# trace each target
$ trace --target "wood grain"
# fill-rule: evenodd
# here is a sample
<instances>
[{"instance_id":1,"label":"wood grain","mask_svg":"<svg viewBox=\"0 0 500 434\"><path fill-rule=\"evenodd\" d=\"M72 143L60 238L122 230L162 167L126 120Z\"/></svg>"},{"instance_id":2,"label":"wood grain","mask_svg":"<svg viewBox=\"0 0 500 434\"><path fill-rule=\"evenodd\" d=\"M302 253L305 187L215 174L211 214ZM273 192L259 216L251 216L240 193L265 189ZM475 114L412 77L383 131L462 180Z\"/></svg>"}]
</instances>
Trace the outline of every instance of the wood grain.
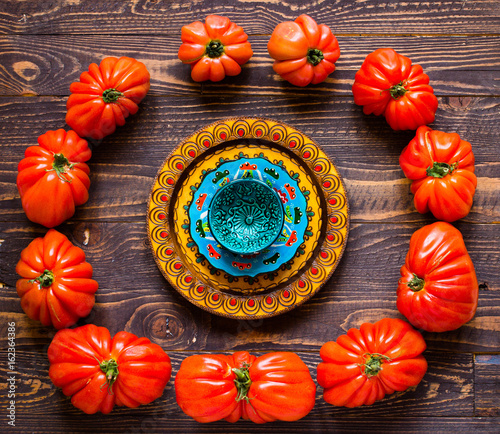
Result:
<instances>
[{"instance_id":1,"label":"wood grain","mask_svg":"<svg viewBox=\"0 0 500 434\"><path fill-rule=\"evenodd\" d=\"M277 0L212 1L202 0L191 2L175 2L168 0L115 0L103 2L88 0L41 0L33 3L10 1L4 6L0 18L0 33L47 34L61 33L68 34L107 34L179 34L182 26L196 20L203 20L209 14L224 15L244 27L248 34L270 34L279 22L293 19L306 12L319 22L328 25L338 34L361 34L365 35L390 34L442 34L451 35L497 33L500 13L498 2L491 0L469 2L460 0L422 2L415 0L401 2L392 0L388 1L366 0L326 2L294 0L284 2Z\"/></svg>"},{"instance_id":2,"label":"wood grain","mask_svg":"<svg viewBox=\"0 0 500 434\"><path fill-rule=\"evenodd\" d=\"M500 67L500 3L496 0L465 1L291 0L203 0L187 1L157 0L7 0L0 5L0 299L0 409L6 408L8 322L16 323L16 427L7 432L192 433L389 432L466 432L497 433L500 425L499 378L500 318L500 231L499 93ZM299 352L315 379L321 345L362 324L386 317L402 317L396 309L396 286L412 233L435 219L415 212L409 186L397 162L400 154L415 132L393 132L382 117L367 116L353 103L351 89L354 76L367 54L380 47L392 47L423 66L440 101L433 129L456 133L473 144L478 185L471 214L454 225L462 232L479 280L479 306L473 321L448 333L424 333L429 370L419 386L390 396L372 406L355 409L335 408L324 402L318 386L315 409L299 422L256 425L248 422L199 424L184 414L175 402L174 377L183 359L191 354L245 351L258 354L279 350ZM167 155L184 139L213 121L236 116L260 116L287 123L314 139L334 161L345 182L350 203L351 225L346 251L331 279L305 304L285 314L263 320L241 321L215 316L191 304L167 283L157 268L147 240L146 208L152 181ZM173 375L161 399L137 409L116 408L111 415L84 415L49 381L46 351L56 331L28 318L21 309L15 286L18 277L14 270L22 249L47 229L26 220L16 187L17 165L27 148L49 129L68 128L64 120L69 86L92 63L108 56L133 56L146 64L152 75L152 86L137 115L102 142L92 142L90 200L68 221L57 228L84 250L100 285L91 314L77 323L105 326L114 334L124 329L162 345L173 361ZM305 13L330 26L338 38L342 53L335 72L322 84L299 89L283 81L273 71L266 44L276 24ZM212 13L226 15L246 29L255 54L238 77L227 78L219 83L193 83L188 68L177 59L181 27ZM0 411L0 422L7 423L6 412Z\"/></svg>"},{"instance_id":3,"label":"wood grain","mask_svg":"<svg viewBox=\"0 0 500 434\"><path fill-rule=\"evenodd\" d=\"M346 252L333 276L318 293L304 305L286 314L264 320L238 321L213 315L191 305L168 284L157 268L149 247L144 223L106 223L65 225L60 229L86 252L87 260L94 266L94 277L100 285L96 298L96 305L89 317L80 321L79 325L94 323L108 327L112 333L124 330L145 335L164 347L179 350L195 350L230 351L250 348L263 351L279 349L304 351L319 348L324 342L335 339L352 327L358 328L363 322L374 322L385 317L401 317L396 308L396 290L399 273L415 226L386 224L352 224ZM435 350L444 349L451 352L480 351L496 351L500 346L498 322L500 311L498 264L498 252L495 248L500 242L496 225L458 224L477 272L479 282L484 285L480 292L478 312L472 321L452 333L424 333L429 348ZM44 235L44 230L21 224L5 224L0 236L4 241L0 247L0 280L5 286L0 289L6 313L2 314L2 323L6 324L10 317L8 312L16 313L20 346L29 341L30 331L35 330L37 336L43 334L45 328L23 316L14 286L18 278L13 265L19 260L20 252L34 237ZM112 311L120 312L119 316L108 317ZM0 344L5 338L7 334L0 334ZM164 327L168 318L169 330Z\"/></svg>"},{"instance_id":4,"label":"wood grain","mask_svg":"<svg viewBox=\"0 0 500 434\"><path fill-rule=\"evenodd\" d=\"M190 76L190 67L177 60L177 53L181 42L179 36L121 36L15 35L0 37L0 63L4 66L0 71L0 95L68 95L70 83L78 81L81 73L87 70L90 63L99 63L102 58L109 56L119 57L125 55L136 58L144 63L150 72L152 80L151 95L185 95L214 94L238 95L243 92L255 95L283 95L352 96L351 89L355 74L368 54L378 48L388 46L409 57L424 68L437 95L498 95L498 81L500 77L499 37L416 37L400 36L363 38L348 36L338 36L342 54L336 65L337 69L324 83L306 88L296 87L281 79L272 69L273 61L267 51L268 36L255 36L250 39L254 53L253 57L243 68L243 73L236 77L229 77L218 83L194 83Z\"/></svg>"},{"instance_id":5,"label":"wood grain","mask_svg":"<svg viewBox=\"0 0 500 434\"><path fill-rule=\"evenodd\" d=\"M328 413L319 418L307 417L294 423L274 422L270 425L257 425L247 421L242 421L232 424L224 421L207 424L200 424L183 416L177 416L167 408L159 406L145 415L139 409L130 415L128 411L117 410L112 414L105 417L101 415L79 417L70 413L64 413L66 407L60 406L53 413L29 414L23 416L24 425L35 427L39 433L47 432L52 434L73 432L96 432L103 433L136 434L145 432L156 433L168 432L181 433L207 433L218 434L222 432L231 434L258 433L268 434L270 432L287 434L291 432L310 433L324 432L357 433L369 430L397 433L404 432L420 432L425 433L434 432L445 433L452 432L498 433L498 422L495 418L453 417L415 417L411 416L397 417L362 417L332 417ZM15 429L10 432L23 432ZM63 418L60 414L67 414Z\"/></svg>"},{"instance_id":6,"label":"wood grain","mask_svg":"<svg viewBox=\"0 0 500 434\"><path fill-rule=\"evenodd\" d=\"M234 116L236 109L240 116L259 116L273 118L289 124L300 130L321 145L333 160L344 179L350 200L352 221L427 221L433 216L417 214L413 205L413 198L398 162L400 151L414 136L414 132L392 132L383 118L363 115L362 110L346 99L306 101L302 98L248 98L178 97L166 98L149 96L141 106L141 111L114 134L95 144L93 157L90 161L92 183L89 202L78 209L74 219L79 221L112 220L142 220L152 182L167 155L183 140L203 126L224 118ZM458 132L462 138L472 143L476 159L476 173L479 179L473 209L463 221L487 223L498 222L500 213L498 147L495 127L500 121L499 98L467 98L443 97L440 102L434 129ZM37 137L49 129L64 128L65 99L53 98L6 98L0 101L0 117L4 122L4 140L7 145L2 149L3 167L0 173L0 218L26 222L15 184L17 166L27 146L36 144ZM122 193L126 183L127 195Z\"/></svg>"},{"instance_id":7,"label":"wood grain","mask_svg":"<svg viewBox=\"0 0 500 434\"><path fill-rule=\"evenodd\" d=\"M475 415L485 417L500 416L500 382L498 377L500 370L500 354L493 355L476 355L474 361L474 368L475 376L474 380L476 397L475 402Z\"/></svg>"},{"instance_id":8,"label":"wood grain","mask_svg":"<svg viewBox=\"0 0 500 434\"><path fill-rule=\"evenodd\" d=\"M323 388L317 386L316 405L304 421L316 422L324 418L361 417L383 418L388 417L405 417L410 406L412 416L429 417L443 416L468 417L473 416L473 390L472 357L468 355L452 355L448 353L427 351L425 355L430 367L419 385L406 391L393 394L369 407L350 409L331 406L322 399ZM182 412L175 401L174 382L175 375L173 375L162 397L154 402L139 409L116 408L111 415L104 420L96 415L88 416L72 406L69 400L53 385L48 376L49 363L46 354L50 340L44 347L37 351L16 351L16 363L20 370L15 372L18 399L16 403L17 418L22 419L40 418L43 414L50 414L62 421L64 415L74 423L78 420L85 421L87 429L102 432L93 424L102 423L104 428L111 429L119 416L123 420L129 419L133 427L137 425L136 418L142 419L150 417L159 411L168 414L168 419L183 420L194 427L197 423ZM306 363L313 379L316 383L316 368L321 361L318 348L315 352L298 352L299 357ZM167 347L163 347L171 359L174 374L178 372L181 362L194 353L173 351ZM5 367L6 355L5 351L0 351L0 361ZM0 378L4 384L7 376L5 371L1 369ZM451 357L454 358L452 371L448 367ZM222 422L214 425L212 429L224 426ZM265 352L251 352L259 356ZM0 405L6 403L5 399L0 399Z\"/></svg>"}]
</instances>

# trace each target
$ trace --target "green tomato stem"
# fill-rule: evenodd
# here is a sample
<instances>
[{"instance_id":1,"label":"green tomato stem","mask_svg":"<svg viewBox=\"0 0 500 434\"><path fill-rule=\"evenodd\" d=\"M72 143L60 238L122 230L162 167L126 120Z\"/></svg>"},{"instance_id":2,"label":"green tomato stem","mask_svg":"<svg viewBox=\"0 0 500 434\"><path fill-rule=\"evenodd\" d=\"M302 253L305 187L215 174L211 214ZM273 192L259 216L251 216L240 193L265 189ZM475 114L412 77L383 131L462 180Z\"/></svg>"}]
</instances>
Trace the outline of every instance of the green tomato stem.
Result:
<instances>
[{"instance_id":1,"label":"green tomato stem","mask_svg":"<svg viewBox=\"0 0 500 434\"><path fill-rule=\"evenodd\" d=\"M224 46L220 41L216 40L211 40L206 46L206 55L211 58L217 58L221 56L224 52Z\"/></svg>"},{"instance_id":2,"label":"green tomato stem","mask_svg":"<svg viewBox=\"0 0 500 434\"><path fill-rule=\"evenodd\" d=\"M74 166L74 163L70 163L68 159L61 153L57 153L59 154L54 154L53 158L54 158L52 165L52 169L47 169L47 171L55 171L57 175L62 181L71 183L71 179L65 178L64 174Z\"/></svg>"},{"instance_id":3,"label":"green tomato stem","mask_svg":"<svg viewBox=\"0 0 500 434\"><path fill-rule=\"evenodd\" d=\"M243 368L233 368L232 370L236 377L234 381L237 389L238 393L236 400L237 401L245 400L249 404L249 398L247 395L249 390L252 383L249 373L249 369L250 365L244 364Z\"/></svg>"},{"instance_id":4,"label":"green tomato stem","mask_svg":"<svg viewBox=\"0 0 500 434\"><path fill-rule=\"evenodd\" d=\"M425 280L420 278L414 273L413 272L413 277L407 284L407 285L413 292L417 292L423 289L425 285Z\"/></svg>"},{"instance_id":5,"label":"green tomato stem","mask_svg":"<svg viewBox=\"0 0 500 434\"><path fill-rule=\"evenodd\" d=\"M405 85L401 80L401 82L391 87L389 90L390 93L392 98L396 100L400 98L402 96L407 92L407 88L406 90Z\"/></svg>"},{"instance_id":6,"label":"green tomato stem","mask_svg":"<svg viewBox=\"0 0 500 434\"><path fill-rule=\"evenodd\" d=\"M111 89L106 89L102 94L102 98L105 103L112 103L116 102L119 98L124 96L125 95L121 92L113 88L109 88Z\"/></svg>"},{"instance_id":7,"label":"green tomato stem","mask_svg":"<svg viewBox=\"0 0 500 434\"><path fill-rule=\"evenodd\" d=\"M106 378L106 382L101 387L107 384L108 389L111 393L113 383L115 382L118 377L119 373L118 366L117 362L113 359L108 359L110 360L104 361L99 363L100 368L103 373L105 373Z\"/></svg>"},{"instance_id":8,"label":"green tomato stem","mask_svg":"<svg viewBox=\"0 0 500 434\"><path fill-rule=\"evenodd\" d=\"M320 50L316 48L311 48L308 50L307 57L307 61L313 65L314 66L318 65L324 58L323 52Z\"/></svg>"},{"instance_id":9,"label":"green tomato stem","mask_svg":"<svg viewBox=\"0 0 500 434\"><path fill-rule=\"evenodd\" d=\"M458 167L458 162L451 164L437 162L433 162L432 166L427 167L426 171L427 175L438 178L442 178L453 173Z\"/></svg>"},{"instance_id":10,"label":"green tomato stem","mask_svg":"<svg viewBox=\"0 0 500 434\"><path fill-rule=\"evenodd\" d=\"M358 364L362 372L370 378L377 375L382 369L382 365L384 361L390 361L391 359L384 355L377 353L367 353L363 355L367 358L364 364Z\"/></svg>"},{"instance_id":11,"label":"green tomato stem","mask_svg":"<svg viewBox=\"0 0 500 434\"><path fill-rule=\"evenodd\" d=\"M53 284L55 277L52 271L45 269L43 273L38 277L28 281L31 283L38 282L42 288L43 286L44 288L49 287Z\"/></svg>"}]
</instances>

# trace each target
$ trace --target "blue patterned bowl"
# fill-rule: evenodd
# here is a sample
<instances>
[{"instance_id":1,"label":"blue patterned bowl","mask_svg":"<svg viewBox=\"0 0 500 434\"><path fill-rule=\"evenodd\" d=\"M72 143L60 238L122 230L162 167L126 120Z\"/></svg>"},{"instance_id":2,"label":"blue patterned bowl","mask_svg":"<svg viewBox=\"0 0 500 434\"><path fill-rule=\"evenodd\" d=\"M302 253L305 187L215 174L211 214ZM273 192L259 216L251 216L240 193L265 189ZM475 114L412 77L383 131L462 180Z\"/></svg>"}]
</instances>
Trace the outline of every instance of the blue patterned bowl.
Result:
<instances>
[{"instance_id":1,"label":"blue patterned bowl","mask_svg":"<svg viewBox=\"0 0 500 434\"><path fill-rule=\"evenodd\" d=\"M263 182L253 179L242 179L229 183L220 188L214 196L209 206L208 222L215 240L222 246L235 254L255 254L268 247L276 240L282 231L284 220L284 212L282 202L277 193Z\"/></svg>"},{"instance_id":2,"label":"blue patterned bowl","mask_svg":"<svg viewBox=\"0 0 500 434\"><path fill-rule=\"evenodd\" d=\"M299 175L292 171L288 171L277 161L271 161L263 157L250 158L242 154L234 156L235 160L222 160L214 167L208 167L199 184L190 188L193 192L193 198L190 204L188 213L190 233L199 253L199 260L207 260L215 269L219 269L231 276L257 276L261 274L271 273L293 259L305 239L305 235L309 222L309 218L304 218L307 212L309 192L304 188L300 188L300 183ZM214 236L213 231L209 223L209 213L214 196L225 186L246 179L258 181L266 184L280 198L284 213L284 220L281 232L276 240L269 247L261 249L258 253L244 254L238 254L222 247L221 243Z\"/></svg>"}]
</instances>

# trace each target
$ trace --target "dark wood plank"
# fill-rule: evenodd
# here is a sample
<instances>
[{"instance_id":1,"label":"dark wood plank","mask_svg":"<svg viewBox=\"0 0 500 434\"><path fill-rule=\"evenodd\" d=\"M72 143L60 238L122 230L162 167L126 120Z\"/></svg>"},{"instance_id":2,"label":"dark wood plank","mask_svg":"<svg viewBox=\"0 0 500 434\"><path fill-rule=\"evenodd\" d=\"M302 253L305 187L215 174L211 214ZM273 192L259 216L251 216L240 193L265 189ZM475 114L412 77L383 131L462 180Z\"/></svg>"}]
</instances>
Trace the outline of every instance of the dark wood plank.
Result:
<instances>
[{"instance_id":1,"label":"dark wood plank","mask_svg":"<svg viewBox=\"0 0 500 434\"><path fill-rule=\"evenodd\" d=\"M274 422L262 425L257 425L247 421L240 421L234 424L223 421L206 424L202 424L180 417L174 417L167 407L159 407L150 413L144 415L140 409L129 415L127 411L116 410L110 415L89 416L84 418L75 417L68 414L64 419L59 415L63 413L50 414L51 422L45 415L24 415L25 427L37 433L79 433L90 432L126 434L140 433L146 430L150 433L163 433L167 432L180 433L211 434L230 433L238 434L251 433L280 433L287 434L291 432L298 433L352 433L356 434L373 430L394 433L408 432L415 433L426 433L433 432L446 433L450 432L467 433L498 433L498 426L500 422L499 418L435 417L385 417L381 418L373 417L333 417L325 415L317 419L305 418L296 422ZM23 434L27 431L13 429L8 432L18 432Z\"/></svg>"},{"instance_id":2,"label":"dark wood plank","mask_svg":"<svg viewBox=\"0 0 500 434\"><path fill-rule=\"evenodd\" d=\"M151 74L152 82L151 94L158 95L200 94L233 95L244 93L267 95L285 95L352 96L351 89L355 73L360 67L366 55L378 48L389 46L420 64L428 75L437 95L498 95L497 84L500 66L498 49L500 37L409 37L405 36L389 37L366 37L338 36L342 53L335 72L322 84L300 88L292 85L281 79L272 69L273 61L267 51L268 36L255 36L250 39L255 54L238 77L229 77L218 83L194 83L190 76L190 67L181 63L176 56L181 42L179 36L122 36L14 35L0 37L0 57L3 67L0 71L0 95L68 95L70 82L79 81L79 76L93 62L99 63L106 56L131 56L144 62Z\"/></svg>"},{"instance_id":3,"label":"dark wood plank","mask_svg":"<svg viewBox=\"0 0 500 434\"><path fill-rule=\"evenodd\" d=\"M124 329L128 331L147 331L164 347L179 350L229 351L251 348L265 352L279 348L285 350L315 350L325 342L336 338L352 327L358 327L364 322L374 322L385 317L402 317L396 309L396 290L400 268L403 264L411 235L419 225L369 224L353 224L344 256L333 276L317 294L302 306L286 314L264 320L238 321L213 315L193 306L168 284L157 268L148 244L145 223L93 223L66 224L59 229L85 250L88 261L94 266L94 278L101 284L96 297L96 305L88 318L81 320L79 324L93 323L107 326L114 333ZM457 330L445 333L424 333L429 349L455 352L480 351L497 351L500 346L497 319L500 313L498 262L500 240L496 225L460 224L468 250L474 263L481 287L478 310L473 320ZM0 315L3 324L12 317L16 321L19 334L18 345L27 346L33 345L30 335L46 336L46 329L23 315L14 286L16 281L15 267L21 251L33 238L46 234L44 229L27 224L4 223L0 236L3 241L0 247L0 281L4 286L0 291L4 306L4 313ZM168 318L169 332L164 326ZM0 334L0 343L7 337ZM114 310L120 314L110 316Z\"/></svg>"},{"instance_id":4,"label":"dark wood plank","mask_svg":"<svg viewBox=\"0 0 500 434\"><path fill-rule=\"evenodd\" d=\"M168 0L47 0L32 2L9 0L0 6L0 298L0 384L7 384L7 322L16 322L16 427L8 432L235 432L419 432L499 432L500 279L499 274L500 174L498 157L500 4L497 0L401 1L356 0L352 1L204 0L176 2ZM22 249L36 236L43 236L47 230L26 220L15 184L17 166L26 148L48 129L66 128L64 117L69 86L89 64L107 56L129 55L144 61L152 75L152 87L139 112L112 136L92 145L90 201L58 229L85 250L100 286L92 312L77 325L92 323L108 327L113 334L123 329L151 339L170 353L176 374L182 360L193 353L246 350L256 354L279 350L299 352L315 379L320 346L354 327L386 317L402 317L396 309L396 283L412 232L435 219L415 213L408 183L398 165L398 155L415 133L392 131L381 117L366 116L353 104L351 90L354 75L369 52L388 45L425 67L440 102L434 129L457 132L474 146L479 184L471 214L454 225L461 230L481 284L476 317L458 330L446 333L424 333L429 369L420 386L388 397L370 407L355 409L334 408L324 402L318 386L316 405L309 416L295 423L276 423L259 426L247 422L198 424L183 413L175 402L173 376L161 399L138 409L117 409L109 416L82 414L49 382L46 352L55 331L25 317L15 290L15 267ZM147 240L145 213L151 183L167 154L184 139L206 124L231 116L261 116L286 122L313 138L333 159L347 186L351 209L351 230L345 254L333 276L311 300L289 313L265 320L239 321L215 316L192 305L169 285L155 265ZM342 52L335 72L321 85L297 88L281 80L272 69L266 46L275 25L304 13L330 26L338 38ZM217 83L194 83L177 56L182 26L211 13L227 16L245 28L255 53L240 75ZM7 394L0 393L0 408L6 408Z\"/></svg>"},{"instance_id":5,"label":"dark wood plank","mask_svg":"<svg viewBox=\"0 0 500 434\"><path fill-rule=\"evenodd\" d=\"M475 390L475 415L485 417L500 416L500 381L499 377L500 367L500 355L488 355L476 355L474 361L474 370L475 376L474 380Z\"/></svg>"},{"instance_id":6,"label":"dark wood plank","mask_svg":"<svg viewBox=\"0 0 500 434\"><path fill-rule=\"evenodd\" d=\"M368 0L325 2L294 0L286 2L271 0L236 2L225 0L212 1L208 0L179 2L138 0L97 2L91 0L75 1L71 0L57 1L46 0L35 2L8 2L0 15L0 33L48 34L57 33L76 34L80 33L149 34L178 34L182 26L195 20L203 20L207 14L225 15L244 27L249 34L270 34L278 23L285 20L292 20L302 13L308 13L320 23L327 24L338 33L345 34L477 34L498 33L498 18L500 14L498 3L494 0L467 2L460 0L419 2L415 0L405 2Z\"/></svg>"},{"instance_id":7,"label":"dark wood plank","mask_svg":"<svg viewBox=\"0 0 500 434\"><path fill-rule=\"evenodd\" d=\"M176 352L164 346L172 361L173 375L162 397L150 404L137 409L117 408L105 418L100 415L86 415L72 406L70 399L66 397L53 385L48 376L49 365L46 354L50 341L46 340L47 344L40 350L16 350L16 369L14 374L9 374L2 368L0 372L0 378L4 384L8 376L16 378L16 428L27 431L40 419L47 420L37 424L37 431L59 426L77 427L80 422L88 432L106 432L115 428L118 420L121 428L137 429L150 419L160 415L155 433L167 426L172 430L172 423L182 423L184 427L203 429L203 425L199 424L184 414L176 403L174 385L174 379L182 361L187 357L198 352ZM426 351L425 356L429 364L428 371L420 384L403 392L392 394L370 406L352 409L331 406L322 399L323 389L317 385L315 408L302 421L287 424L291 430L301 429L306 423L313 425L321 424L325 418L332 420L352 418L372 418L376 420L387 418L408 417L407 411L411 408L411 417L471 417L473 413L472 355L456 355L448 353ZM312 378L316 383L316 369L321 360L318 351L297 353L309 368ZM226 422L222 421L211 425L204 429L212 430L230 426ZM6 351L0 351L0 361L3 367L6 363ZM241 422L234 429L249 425ZM265 353L251 351L252 354L260 355ZM5 403L3 396L0 403Z\"/></svg>"},{"instance_id":8,"label":"dark wood plank","mask_svg":"<svg viewBox=\"0 0 500 434\"><path fill-rule=\"evenodd\" d=\"M302 131L322 146L333 159L346 184L351 207L352 221L415 221L423 223L433 217L429 215L422 216L415 211L409 189L409 182L405 179L398 162L400 152L413 136L415 132L393 132L383 118L363 115L362 110L347 98L306 100L302 98L214 98L210 97L188 98L167 98L150 96L142 103L140 112L129 120L126 126L94 146L94 155L90 161L92 182L89 202L78 209L74 219L79 221L114 220L142 220L153 179L169 152L183 140L203 126L218 120L236 115L268 117L283 121ZM497 222L500 214L498 155L496 128L499 121L498 98L465 98L441 97L436 120L432 127L439 130L458 132L463 138L471 142L476 156L476 171L479 183L471 212L463 221L488 223ZM0 117L3 121L2 134L5 145L2 150L3 167L0 173L0 218L26 222L15 184L18 163L23 157L26 146L36 144L36 138L49 129L64 128L65 98L5 98L0 101ZM122 188L127 184L126 195Z\"/></svg>"}]
</instances>

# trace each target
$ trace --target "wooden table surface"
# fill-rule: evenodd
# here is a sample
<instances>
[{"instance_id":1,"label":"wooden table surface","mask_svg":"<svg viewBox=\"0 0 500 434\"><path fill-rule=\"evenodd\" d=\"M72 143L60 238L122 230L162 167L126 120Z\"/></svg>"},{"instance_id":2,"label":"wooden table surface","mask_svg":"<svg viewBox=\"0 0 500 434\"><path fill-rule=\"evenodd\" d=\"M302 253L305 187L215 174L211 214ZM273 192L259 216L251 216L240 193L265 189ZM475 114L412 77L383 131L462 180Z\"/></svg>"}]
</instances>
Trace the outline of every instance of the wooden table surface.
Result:
<instances>
[{"instance_id":1,"label":"wooden table surface","mask_svg":"<svg viewBox=\"0 0 500 434\"><path fill-rule=\"evenodd\" d=\"M365 0L310 1L248 0L147 1L44 0L0 2L0 292L2 299L0 334L0 432L15 432L332 432L336 431L493 432L499 431L500 347L500 252L500 136L500 3L495 0L469 1L389 1ZM424 334L429 369L419 387L389 396L371 406L357 409L335 408L322 400L322 389L318 386L316 406L308 416L298 422L255 425L249 422L200 424L187 417L176 404L172 381L183 359L191 354L243 350L258 354L279 350L298 352L315 378L320 346L355 327L387 317L401 317L396 308L396 286L412 233L435 218L415 212L409 186L397 162L401 151L415 132L393 132L382 117L366 116L353 102L351 87L355 73L368 53L380 47L391 47L423 66L440 101L433 129L458 133L474 147L478 185L471 214L454 224L462 233L479 278L479 305L474 319L454 332ZM169 285L156 266L147 241L146 214L149 190L164 158L185 138L205 125L232 116L260 116L287 123L314 139L331 156L346 184L351 212L350 233L345 253L332 278L305 304L281 316L248 322L218 317L190 304ZM47 229L26 219L16 186L17 165L26 150L44 132L64 127L69 86L93 62L99 62L104 56L131 56L145 63L151 74L151 91L125 126L92 148L90 200L68 221L56 228L84 250L100 285L92 313L77 325L92 323L109 328L112 334L124 330L146 337L162 346L173 361L173 376L161 398L139 409L116 408L110 415L84 415L49 381L46 351L55 331L25 317L17 296L15 267L22 249ZM330 26L338 38L342 53L335 72L322 84L299 89L283 81L273 72L266 45L275 26L281 21L294 19L303 12ZM188 67L177 60L181 26L212 13L227 16L247 31L255 54L239 76L216 83L193 83ZM7 322L16 322L16 428L7 425Z\"/></svg>"}]
</instances>

